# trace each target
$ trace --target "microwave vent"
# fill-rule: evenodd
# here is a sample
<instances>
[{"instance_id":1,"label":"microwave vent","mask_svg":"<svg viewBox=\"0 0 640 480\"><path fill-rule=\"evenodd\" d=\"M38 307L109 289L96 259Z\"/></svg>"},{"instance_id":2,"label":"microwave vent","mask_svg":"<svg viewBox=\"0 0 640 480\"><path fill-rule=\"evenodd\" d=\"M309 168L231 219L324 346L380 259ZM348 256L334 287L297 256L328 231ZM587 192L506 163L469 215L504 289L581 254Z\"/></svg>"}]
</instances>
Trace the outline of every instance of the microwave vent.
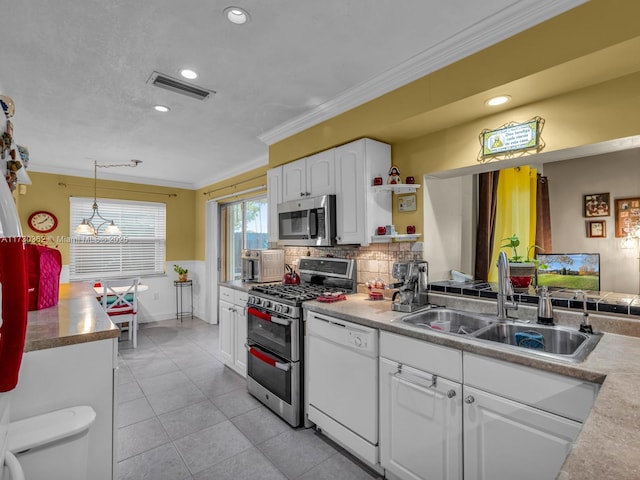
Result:
<instances>
[{"instance_id":1,"label":"microwave vent","mask_svg":"<svg viewBox=\"0 0 640 480\"><path fill-rule=\"evenodd\" d=\"M216 93L215 91L196 86L191 84L168 76L159 72L154 71L149 78L147 82L148 83L155 86L200 100L206 100L212 95Z\"/></svg>"}]
</instances>

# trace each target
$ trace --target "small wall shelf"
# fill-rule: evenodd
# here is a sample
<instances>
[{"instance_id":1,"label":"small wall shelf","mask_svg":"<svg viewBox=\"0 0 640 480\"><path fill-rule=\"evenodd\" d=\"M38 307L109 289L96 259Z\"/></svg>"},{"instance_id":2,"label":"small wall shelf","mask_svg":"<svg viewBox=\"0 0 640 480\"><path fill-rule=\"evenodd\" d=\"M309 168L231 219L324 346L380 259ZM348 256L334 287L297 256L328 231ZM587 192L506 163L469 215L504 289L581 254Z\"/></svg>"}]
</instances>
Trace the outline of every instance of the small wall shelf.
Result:
<instances>
[{"instance_id":1,"label":"small wall shelf","mask_svg":"<svg viewBox=\"0 0 640 480\"><path fill-rule=\"evenodd\" d=\"M398 194L415 193L417 189L422 186L418 184L386 184L382 185L372 186L372 187L376 192L391 191L394 193Z\"/></svg>"},{"instance_id":2,"label":"small wall shelf","mask_svg":"<svg viewBox=\"0 0 640 480\"><path fill-rule=\"evenodd\" d=\"M372 235L372 243L389 243L393 241L399 242L406 241L417 241L422 234L396 234L394 235Z\"/></svg>"}]
</instances>

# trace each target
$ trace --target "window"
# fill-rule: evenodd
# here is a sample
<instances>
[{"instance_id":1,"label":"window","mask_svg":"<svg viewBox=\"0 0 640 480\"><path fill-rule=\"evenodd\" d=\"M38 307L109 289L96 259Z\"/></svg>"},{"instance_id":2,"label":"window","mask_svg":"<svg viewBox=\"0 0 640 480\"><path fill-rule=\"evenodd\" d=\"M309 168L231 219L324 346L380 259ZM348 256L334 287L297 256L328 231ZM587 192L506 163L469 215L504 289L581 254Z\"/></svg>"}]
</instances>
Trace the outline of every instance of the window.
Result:
<instances>
[{"instance_id":1,"label":"window","mask_svg":"<svg viewBox=\"0 0 640 480\"><path fill-rule=\"evenodd\" d=\"M243 249L268 249L267 229L268 225L267 206L267 197L258 197L234 203L223 205L220 208L221 238L221 252L223 252L221 266L221 281L241 280L242 276L242 265L241 254Z\"/></svg>"},{"instance_id":2,"label":"window","mask_svg":"<svg viewBox=\"0 0 640 480\"><path fill-rule=\"evenodd\" d=\"M166 221L166 207L164 203L111 200L98 199L99 213L104 217L113 221L122 230L122 237L104 236L93 237L73 234L74 229L83 219L91 216L92 212L93 199L72 197L70 200L71 210L70 280L79 280L157 274L164 274L165 265Z\"/></svg>"}]
</instances>

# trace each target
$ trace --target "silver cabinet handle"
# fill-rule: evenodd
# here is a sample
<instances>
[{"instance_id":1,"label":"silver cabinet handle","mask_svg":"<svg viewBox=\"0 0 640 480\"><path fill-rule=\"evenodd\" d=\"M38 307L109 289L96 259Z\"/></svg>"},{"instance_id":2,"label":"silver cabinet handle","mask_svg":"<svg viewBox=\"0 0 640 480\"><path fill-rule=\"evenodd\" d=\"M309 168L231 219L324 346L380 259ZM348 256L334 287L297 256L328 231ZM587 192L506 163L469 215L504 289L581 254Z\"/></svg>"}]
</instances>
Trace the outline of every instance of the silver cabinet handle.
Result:
<instances>
[{"instance_id":1,"label":"silver cabinet handle","mask_svg":"<svg viewBox=\"0 0 640 480\"><path fill-rule=\"evenodd\" d=\"M447 392L447 396L448 398L452 398L456 396L456 391L452 389Z\"/></svg>"},{"instance_id":2,"label":"silver cabinet handle","mask_svg":"<svg viewBox=\"0 0 640 480\"><path fill-rule=\"evenodd\" d=\"M466 404L472 404L475 400L475 399L472 395L468 395L464 400Z\"/></svg>"}]
</instances>

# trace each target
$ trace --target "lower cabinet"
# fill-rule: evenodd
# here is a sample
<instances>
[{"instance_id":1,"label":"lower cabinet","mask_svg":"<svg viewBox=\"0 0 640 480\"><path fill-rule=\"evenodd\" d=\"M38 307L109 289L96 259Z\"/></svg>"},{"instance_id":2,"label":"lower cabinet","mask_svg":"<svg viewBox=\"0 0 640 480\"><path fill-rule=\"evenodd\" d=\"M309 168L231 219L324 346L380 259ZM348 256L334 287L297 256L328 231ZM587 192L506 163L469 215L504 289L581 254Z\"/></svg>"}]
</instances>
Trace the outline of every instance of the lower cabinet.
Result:
<instances>
[{"instance_id":1,"label":"lower cabinet","mask_svg":"<svg viewBox=\"0 0 640 480\"><path fill-rule=\"evenodd\" d=\"M583 424L471 387L464 386L464 480L486 480L503 479L536 480L555 479L573 443L580 431Z\"/></svg>"},{"instance_id":2,"label":"lower cabinet","mask_svg":"<svg viewBox=\"0 0 640 480\"><path fill-rule=\"evenodd\" d=\"M416 480L421 479L462 479L462 388L460 384L386 359L380 358L381 464L386 470L399 478Z\"/></svg>"},{"instance_id":3,"label":"lower cabinet","mask_svg":"<svg viewBox=\"0 0 640 480\"><path fill-rule=\"evenodd\" d=\"M247 371L247 352L245 346L247 335L247 326L246 305L248 297L247 293L225 287L220 287L219 306L219 346L222 359L225 364L241 375L246 377Z\"/></svg>"},{"instance_id":4,"label":"lower cabinet","mask_svg":"<svg viewBox=\"0 0 640 480\"><path fill-rule=\"evenodd\" d=\"M483 356L460 351L381 331L380 338L380 462L390 479L415 480L457 479L474 480L516 479L521 480L550 480L555 479L595 400L599 386L592 383Z\"/></svg>"},{"instance_id":5,"label":"lower cabinet","mask_svg":"<svg viewBox=\"0 0 640 480\"><path fill-rule=\"evenodd\" d=\"M380 449L381 466L385 468L388 478L415 480L421 479L456 480L463 478L462 440L462 353L457 350L386 332L380 332Z\"/></svg>"}]
</instances>

